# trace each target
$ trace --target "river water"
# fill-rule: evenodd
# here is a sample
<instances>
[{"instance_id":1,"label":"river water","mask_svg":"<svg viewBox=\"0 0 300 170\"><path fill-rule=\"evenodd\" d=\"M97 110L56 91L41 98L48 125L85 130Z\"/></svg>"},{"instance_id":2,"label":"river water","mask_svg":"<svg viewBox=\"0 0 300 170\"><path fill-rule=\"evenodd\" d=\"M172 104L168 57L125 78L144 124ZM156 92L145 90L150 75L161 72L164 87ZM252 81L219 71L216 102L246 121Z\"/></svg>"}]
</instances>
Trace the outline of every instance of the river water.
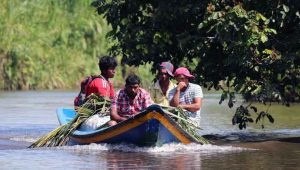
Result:
<instances>
[{"instance_id":1,"label":"river water","mask_svg":"<svg viewBox=\"0 0 300 170\"><path fill-rule=\"evenodd\" d=\"M207 145L189 144L191 145L175 144L169 144L158 147L138 147L130 145L121 145L93 144L82 146L69 146L46 148L28 149L27 147L41 136L49 132L58 126L55 110L60 107L72 107L74 97L77 92L53 91L30 91L26 92L0 92L0 169L74 169L300 169L300 140L294 137L300 137L300 114L299 105L294 105L288 108L280 105L274 105L269 109L275 119L275 124L265 123L265 129L261 130L260 125L251 125L245 130L241 131L236 127L231 125L231 118L234 110L229 108L225 105L218 105L219 98L219 94L206 94L201 115L201 126L203 129L199 133L203 135L207 135L215 143Z\"/></svg>"}]
</instances>

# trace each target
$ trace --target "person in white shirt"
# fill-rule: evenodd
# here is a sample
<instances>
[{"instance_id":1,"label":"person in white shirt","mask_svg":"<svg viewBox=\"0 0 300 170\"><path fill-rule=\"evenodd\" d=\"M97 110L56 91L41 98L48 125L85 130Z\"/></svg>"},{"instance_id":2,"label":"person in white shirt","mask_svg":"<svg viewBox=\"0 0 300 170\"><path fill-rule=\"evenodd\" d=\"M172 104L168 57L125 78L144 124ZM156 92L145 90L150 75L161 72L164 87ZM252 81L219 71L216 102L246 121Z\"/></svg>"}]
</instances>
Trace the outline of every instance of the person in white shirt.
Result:
<instances>
[{"instance_id":1,"label":"person in white shirt","mask_svg":"<svg viewBox=\"0 0 300 170\"><path fill-rule=\"evenodd\" d=\"M202 104L203 95L202 88L198 85L190 82L191 79L194 79L194 76L190 74L189 70L185 67L181 67L177 69L176 70L174 74L174 75L177 82L177 87L173 88L169 93L168 97L170 102L170 106L177 107L179 107L188 111L187 114L191 120L192 120L199 125L200 121L200 115Z\"/></svg>"}]
</instances>

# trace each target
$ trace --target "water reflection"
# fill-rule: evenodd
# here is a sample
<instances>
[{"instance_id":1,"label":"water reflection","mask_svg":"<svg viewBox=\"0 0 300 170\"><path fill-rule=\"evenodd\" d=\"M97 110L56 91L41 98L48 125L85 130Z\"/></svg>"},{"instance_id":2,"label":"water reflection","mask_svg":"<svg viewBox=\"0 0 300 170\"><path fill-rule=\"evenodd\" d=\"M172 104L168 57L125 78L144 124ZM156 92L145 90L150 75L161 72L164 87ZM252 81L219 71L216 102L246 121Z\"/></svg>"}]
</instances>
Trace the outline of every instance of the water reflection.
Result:
<instances>
[{"instance_id":1,"label":"water reflection","mask_svg":"<svg viewBox=\"0 0 300 170\"><path fill-rule=\"evenodd\" d=\"M152 155L147 154L143 153L133 154L107 153L107 164L109 169L163 169L172 169L183 170L192 168L193 169L199 169L201 166L201 161L200 157L196 157L186 154L175 154L166 156Z\"/></svg>"},{"instance_id":2,"label":"water reflection","mask_svg":"<svg viewBox=\"0 0 300 170\"><path fill-rule=\"evenodd\" d=\"M84 157L93 155L98 158L98 167L107 166L108 169L171 169L201 169L202 163L202 159L206 159L215 155L230 153L236 153L248 151L252 150L239 147L226 146L206 145L192 144L188 145L178 144L170 144L164 145L160 147L137 147L130 145L120 144L122 145L91 144L91 145L73 146L69 146L58 148L56 149L61 149L79 154Z\"/></svg>"}]
</instances>

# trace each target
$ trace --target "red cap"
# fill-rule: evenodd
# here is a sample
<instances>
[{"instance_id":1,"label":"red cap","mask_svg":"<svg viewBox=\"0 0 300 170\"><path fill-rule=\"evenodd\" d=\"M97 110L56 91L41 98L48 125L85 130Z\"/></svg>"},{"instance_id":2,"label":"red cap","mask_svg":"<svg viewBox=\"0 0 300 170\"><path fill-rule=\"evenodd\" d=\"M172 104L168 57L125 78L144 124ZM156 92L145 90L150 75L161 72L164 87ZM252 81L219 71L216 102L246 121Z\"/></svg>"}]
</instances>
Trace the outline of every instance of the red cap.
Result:
<instances>
[{"instance_id":1,"label":"red cap","mask_svg":"<svg viewBox=\"0 0 300 170\"><path fill-rule=\"evenodd\" d=\"M192 75L191 75L188 69L184 67L179 67L181 68L177 68L174 74L175 76L182 75L183 75L189 78L196 78Z\"/></svg>"}]
</instances>

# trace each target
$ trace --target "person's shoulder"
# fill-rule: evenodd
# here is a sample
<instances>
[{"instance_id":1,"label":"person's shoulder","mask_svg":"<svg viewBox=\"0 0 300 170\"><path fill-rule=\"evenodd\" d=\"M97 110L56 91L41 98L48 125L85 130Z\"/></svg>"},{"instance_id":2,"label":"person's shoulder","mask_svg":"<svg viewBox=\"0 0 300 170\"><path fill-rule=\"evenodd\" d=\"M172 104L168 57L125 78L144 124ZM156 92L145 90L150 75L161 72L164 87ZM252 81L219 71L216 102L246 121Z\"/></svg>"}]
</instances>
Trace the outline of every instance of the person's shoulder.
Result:
<instances>
[{"instance_id":1,"label":"person's shoulder","mask_svg":"<svg viewBox=\"0 0 300 170\"><path fill-rule=\"evenodd\" d=\"M189 86L188 91L193 92L203 91L202 90L202 89L200 85L193 83L189 83Z\"/></svg>"},{"instance_id":2,"label":"person's shoulder","mask_svg":"<svg viewBox=\"0 0 300 170\"><path fill-rule=\"evenodd\" d=\"M177 88L175 85L174 87L170 89L169 94L171 93L175 93L176 92L176 88Z\"/></svg>"},{"instance_id":3,"label":"person's shoulder","mask_svg":"<svg viewBox=\"0 0 300 170\"><path fill-rule=\"evenodd\" d=\"M177 85L177 84L170 80L170 85L169 85L172 89L176 87Z\"/></svg>"},{"instance_id":4,"label":"person's shoulder","mask_svg":"<svg viewBox=\"0 0 300 170\"><path fill-rule=\"evenodd\" d=\"M92 82L95 84L100 83L101 83L105 80L103 78L99 77L95 77Z\"/></svg>"},{"instance_id":5,"label":"person's shoulder","mask_svg":"<svg viewBox=\"0 0 300 170\"><path fill-rule=\"evenodd\" d=\"M118 90L118 93L124 93L125 92L125 88L122 88Z\"/></svg>"},{"instance_id":6,"label":"person's shoulder","mask_svg":"<svg viewBox=\"0 0 300 170\"><path fill-rule=\"evenodd\" d=\"M122 96L126 93L125 92L124 88L122 88L118 90L117 89L116 96Z\"/></svg>"},{"instance_id":7,"label":"person's shoulder","mask_svg":"<svg viewBox=\"0 0 300 170\"><path fill-rule=\"evenodd\" d=\"M142 88L139 88L139 92L141 96L150 96L150 93L146 90Z\"/></svg>"},{"instance_id":8,"label":"person's shoulder","mask_svg":"<svg viewBox=\"0 0 300 170\"><path fill-rule=\"evenodd\" d=\"M141 93L145 94L146 93L150 93L148 91L143 88L140 87L139 90Z\"/></svg>"},{"instance_id":9,"label":"person's shoulder","mask_svg":"<svg viewBox=\"0 0 300 170\"><path fill-rule=\"evenodd\" d=\"M203 98L203 94L201 86L197 84L191 83L190 86L191 86L190 91L191 92L195 94L195 97L198 97Z\"/></svg>"},{"instance_id":10,"label":"person's shoulder","mask_svg":"<svg viewBox=\"0 0 300 170\"><path fill-rule=\"evenodd\" d=\"M196 88L201 88L201 86L197 84L193 83L189 83L191 87Z\"/></svg>"},{"instance_id":11,"label":"person's shoulder","mask_svg":"<svg viewBox=\"0 0 300 170\"><path fill-rule=\"evenodd\" d=\"M151 83L151 85L150 85L149 89L159 89L160 87L158 79L157 81Z\"/></svg>"}]
</instances>

